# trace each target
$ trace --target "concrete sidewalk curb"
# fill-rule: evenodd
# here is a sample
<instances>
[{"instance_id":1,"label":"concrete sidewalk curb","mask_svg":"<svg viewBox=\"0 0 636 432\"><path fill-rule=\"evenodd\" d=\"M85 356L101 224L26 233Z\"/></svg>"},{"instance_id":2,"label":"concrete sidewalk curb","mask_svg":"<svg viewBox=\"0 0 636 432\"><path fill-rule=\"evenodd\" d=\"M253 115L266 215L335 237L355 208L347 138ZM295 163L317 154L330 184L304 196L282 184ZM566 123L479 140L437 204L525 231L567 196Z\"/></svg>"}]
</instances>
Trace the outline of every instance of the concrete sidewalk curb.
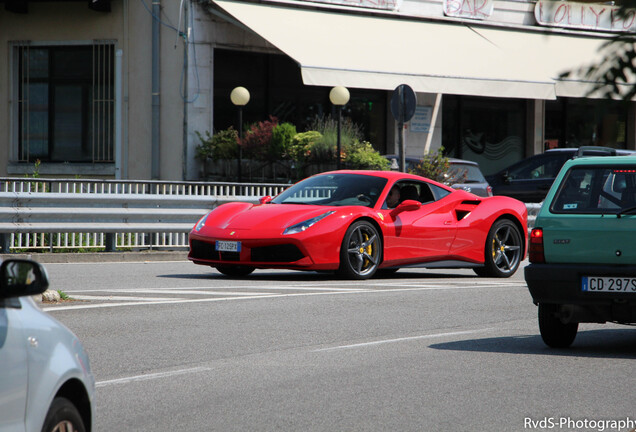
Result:
<instances>
[{"instance_id":1,"label":"concrete sidewalk curb","mask_svg":"<svg viewBox=\"0 0 636 432\"><path fill-rule=\"evenodd\" d=\"M93 263L116 262L150 262L173 261L187 261L187 251L141 251L139 252L105 252L83 253L31 253L25 254L0 254L0 260L11 259L31 259L42 264L61 263Z\"/></svg>"}]
</instances>

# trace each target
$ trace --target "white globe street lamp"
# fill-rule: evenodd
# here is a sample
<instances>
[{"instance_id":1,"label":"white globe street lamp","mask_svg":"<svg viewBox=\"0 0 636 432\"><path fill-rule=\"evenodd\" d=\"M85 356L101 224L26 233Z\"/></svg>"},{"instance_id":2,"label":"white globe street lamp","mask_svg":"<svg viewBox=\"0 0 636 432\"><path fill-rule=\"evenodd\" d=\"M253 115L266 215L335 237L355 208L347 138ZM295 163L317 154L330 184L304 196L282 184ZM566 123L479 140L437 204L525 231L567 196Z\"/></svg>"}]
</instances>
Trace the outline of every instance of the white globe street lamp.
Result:
<instances>
[{"instance_id":1,"label":"white globe street lamp","mask_svg":"<svg viewBox=\"0 0 636 432\"><path fill-rule=\"evenodd\" d=\"M243 130L242 111L244 106L249 102L250 98L250 94L248 90L244 87L239 86L233 89L230 96L231 101L234 105L238 107L239 119L239 126L238 171L238 182L241 183L242 181L242 173L241 169L242 161L242 148Z\"/></svg>"},{"instance_id":2,"label":"white globe street lamp","mask_svg":"<svg viewBox=\"0 0 636 432\"><path fill-rule=\"evenodd\" d=\"M330 92L329 97L331 102L337 109L337 169L339 170L341 167L341 114L342 106L348 102L350 98L350 94L347 88L342 86L337 86L332 88Z\"/></svg>"},{"instance_id":3,"label":"white globe street lamp","mask_svg":"<svg viewBox=\"0 0 636 432\"><path fill-rule=\"evenodd\" d=\"M250 94L248 90L244 87L237 87L232 90L230 97L233 104L237 106L245 106L249 102L250 98Z\"/></svg>"}]
</instances>

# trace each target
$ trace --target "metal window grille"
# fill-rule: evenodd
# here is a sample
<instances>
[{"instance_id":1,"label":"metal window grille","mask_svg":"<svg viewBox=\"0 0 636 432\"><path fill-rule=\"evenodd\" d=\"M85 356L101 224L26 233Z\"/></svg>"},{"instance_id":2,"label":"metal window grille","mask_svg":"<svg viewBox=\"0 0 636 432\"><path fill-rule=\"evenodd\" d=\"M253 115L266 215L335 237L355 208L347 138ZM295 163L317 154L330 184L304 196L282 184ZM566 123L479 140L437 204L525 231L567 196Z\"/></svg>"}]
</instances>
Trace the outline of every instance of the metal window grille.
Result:
<instances>
[{"instance_id":1,"label":"metal window grille","mask_svg":"<svg viewBox=\"0 0 636 432\"><path fill-rule=\"evenodd\" d=\"M88 131L85 132L92 150L92 163L114 163L114 110L115 106L114 81L114 62L115 42L110 40L95 40L92 44L92 80L90 94L89 119ZM17 117L16 121L17 149L13 159L19 162L32 162L33 153L32 148L32 112L30 88L34 81L31 75L32 49L55 49L63 45L43 45L35 44L30 41L14 41L13 45L15 50L16 94L17 109L15 113ZM52 107L46 106L47 113ZM86 47L86 45L71 45L76 46Z\"/></svg>"},{"instance_id":2,"label":"metal window grille","mask_svg":"<svg viewBox=\"0 0 636 432\"><path fill-rule=\"evenodd\" d=\"M29 161L29 141L30 137L29 130L29 122L30 118L29 113L29 84L30 80L29 75L30 70L29 63L30 58L28 42L21 41L16 43L18 69L20 78L19 83L19 91L17 96L19 121L18 140L21 144L18 148L17 160L21 162L25 162Z\"/></svg>"},{"instance_id":3,"label":"metal window grille","mask_svg":"<svg viewBox=\"0 0 636 432\"><path fill-rule=\"evenodd\" d=\"M114 162L113 145L113 131L114 109L115 100L114 97L114 81L113 77L114 69L114 44L107 41L94 41L93 48L93 81L92 90L93 94L91 112L93 162Z\"/></svg>"}]
</instances>

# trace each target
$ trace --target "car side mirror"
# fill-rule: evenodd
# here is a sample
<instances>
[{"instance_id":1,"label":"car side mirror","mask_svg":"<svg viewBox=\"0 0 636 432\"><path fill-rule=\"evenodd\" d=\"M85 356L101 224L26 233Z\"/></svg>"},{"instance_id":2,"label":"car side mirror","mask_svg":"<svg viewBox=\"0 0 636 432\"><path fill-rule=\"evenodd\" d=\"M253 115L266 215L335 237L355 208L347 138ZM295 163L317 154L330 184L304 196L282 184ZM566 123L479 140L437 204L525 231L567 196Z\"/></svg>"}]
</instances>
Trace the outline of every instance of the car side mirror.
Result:
<instances>
[{"instance_id":1,"label":"car side mirror","mask_svg":"<svg viewBox=\"0 0 636 432\"><path fill-rule=\"evenodd\" d=\"M0 266L0 299L14 297L35 295L43 293L48 288L49 284L48 276L44 267L35 261L18 259L7 259Z\"/></svg>"},{"instance_id":2,"label":"car side mirror","mask_svg":"<svg viewBox=\"0 0 636 432\"><path fill-rule=\"evenodd\" d=\"M267 204L271 202L272 201L272 197L270 196L264 196L259 199L259 203L262 204Z\"/></svg>"},{"instance_id":3,"label":"car side mirror","mask_svg":"<svg viewBox=\"0 0 636 432\"><path fill-rule=\"evenodd\" d=\"M402 202L394 209L393 213L398 213L406 211L413 211L417 210L421 207L421 203L415 200L406 200Z\"/></svg>"}]
</instances>

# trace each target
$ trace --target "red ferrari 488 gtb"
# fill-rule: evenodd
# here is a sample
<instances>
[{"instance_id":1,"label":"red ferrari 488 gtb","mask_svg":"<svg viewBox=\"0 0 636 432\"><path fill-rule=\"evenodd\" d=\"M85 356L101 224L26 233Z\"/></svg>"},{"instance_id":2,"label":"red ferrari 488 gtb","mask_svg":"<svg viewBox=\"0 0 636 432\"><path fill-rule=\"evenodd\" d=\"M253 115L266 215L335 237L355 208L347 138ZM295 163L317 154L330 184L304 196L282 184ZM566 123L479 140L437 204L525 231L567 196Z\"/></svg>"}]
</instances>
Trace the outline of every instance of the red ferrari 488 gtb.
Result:
<instances>
[{"instance_id":1,"label":"red ferrari 488 gtb","mask_svg":"<svg viewBox=\"0 0 636 432\"><path fill-rule=\"evenodd\" d=\"M505 196L479 197L462 190L456 190L423 177L391 171L343 171L318 174L297 183L273 198L261 198L260 203L234 202L221 205L200 219L189 234L190 251L188 257L193 263L215 267L221 273L232 276L244 276L259 268L273 268L320 271L333 271L347 278L358 279L370 278L379 270L393 271L402 267L472 268L479 276L508 277L514 274L526 254L527 234L527 211L524 203Z\"/></svg>"}]
</instances>

